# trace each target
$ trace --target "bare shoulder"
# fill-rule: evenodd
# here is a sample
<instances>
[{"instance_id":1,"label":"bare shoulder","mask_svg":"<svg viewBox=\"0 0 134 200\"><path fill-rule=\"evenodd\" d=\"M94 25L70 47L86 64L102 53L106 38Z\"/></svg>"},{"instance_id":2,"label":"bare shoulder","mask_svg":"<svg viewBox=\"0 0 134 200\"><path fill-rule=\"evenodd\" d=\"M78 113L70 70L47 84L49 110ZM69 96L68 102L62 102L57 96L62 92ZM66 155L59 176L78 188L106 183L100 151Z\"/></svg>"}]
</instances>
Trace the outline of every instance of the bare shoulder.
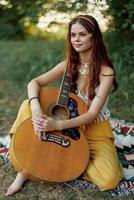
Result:
<instances>
[{"instance_id":1,"label":"bare shoulder","mask_svg":"<svg viewBox=\"0 0 134 200\"><path fill-rule=\"evenodd\" d=\"M115 76L115 72L114 69L108 66L101 66L100 77L100 83L104 86L102 87L111 88L112 84L113 86L113 81Z\"/></svg>"},{"instance_id":2,"label":"bare shoulder","mask_svg":"<svg viewBox=\"0 0 134 200\"><path fill-rule=\"evenodd\" d=\"M108 66L106 66L102 65L101 68L101 70L100 75L103 76L114 76L115 74L115 73L114 69Z\"/></svg>"}]
</instances>

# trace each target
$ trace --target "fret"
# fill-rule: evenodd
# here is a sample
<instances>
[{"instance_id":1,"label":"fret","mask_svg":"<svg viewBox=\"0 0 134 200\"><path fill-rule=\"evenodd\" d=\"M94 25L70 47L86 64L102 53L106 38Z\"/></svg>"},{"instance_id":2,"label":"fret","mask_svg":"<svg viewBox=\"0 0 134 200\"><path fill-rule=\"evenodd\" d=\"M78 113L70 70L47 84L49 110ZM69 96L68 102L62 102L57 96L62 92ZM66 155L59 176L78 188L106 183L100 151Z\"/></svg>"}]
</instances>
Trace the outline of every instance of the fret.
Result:
<instances>
[{"instance_id":1,"label":"fret","mask_svg":"<svg viewBox=\"0 0 134 200\"><path fill-rule=\"evenodd\" d=\"M63 100L65 98L66 100L67 96L68 95L64 95L62 92L61 97Z\"/></svg>"},{"instance_id":2,"label":"fret","mask_svg":"<svg viewBox=\"0 0 134 200\"><path fill-rule=\"evenodd\" d=\"M62 87L65 88L69 88L70 86L70 84L64 84L64 82Z\"/></svg>"},{"instance_id":3,"label":"fret","mask_svg":"<svg viewBox=\"0 0 134 200\"><path fill-rule=\"evenodd\" d=\"M66 105L66 99L61 99L60 98L59 103Z\"/></svg>"},{"instance_id":4,"label":"fret","mask_svg":"<svg viewBox=\"0 0 134 200\"><path fill-rule=\"evenodd\" d=\"M64 95L62 94L58 100L59 101L66 101L68 99L68 95Z\"/></svg>"},{"instance_id":5,"label":"fret","mask_svg":"<svg viewBox=\"0 0 134 200\"><path fill-rule=\"evenodd\" d=\"M66 92L66 93L61 91L60 99L61 98L67 98L68 94L68 92Z\"/></svg>"},{"instance_id":6,"label":"fret","mask_svg":"<svg viewBox=\"0 0 134 200\"><path fill-rule=\"evenodd\" d=\"M66 88L70 87L70 84L67 84L63 83L63 87L68 87Z\"/></svg>"},{"instance_id":7,"label":"fret","mask_svg":"<svg viewBox=\"0 0 134 200\"><path fill-rule=\"evenodd\" d=\"M66 93L71 89L69 88L65 88L61 89L61 91Z\"/></svg>"},{"instance_id":8,"label":"fret","mask_svg":"<svg viewBox=\"0 0 134 200\"><path fill-rule=\"evenodd\" d=\"M65 100L66 101L60 100L59 99L58 104L66 107L67 105L67 101Z\"/></svg>"},{"instance_id":9,"label":"fret","mask_svg":"<svg viewBox=\"0 0 134 200\"><path fill-rule=\"evenodd\" d=\"M67 94L69 90L70 89L62 89L61 92L65 94Z\"/></svg>"}]
</instances>

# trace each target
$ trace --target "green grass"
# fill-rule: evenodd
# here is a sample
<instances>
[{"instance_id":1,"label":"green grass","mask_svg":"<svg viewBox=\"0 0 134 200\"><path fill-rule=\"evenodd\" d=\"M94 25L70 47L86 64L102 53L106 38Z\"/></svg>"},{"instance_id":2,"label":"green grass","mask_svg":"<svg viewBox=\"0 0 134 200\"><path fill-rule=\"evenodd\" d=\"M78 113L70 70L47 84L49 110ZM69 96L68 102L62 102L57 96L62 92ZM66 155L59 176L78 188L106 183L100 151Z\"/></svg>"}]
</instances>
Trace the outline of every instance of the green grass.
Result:
<instances>
[{"instance_id":1,"label":"green grass","mask_svg":"<svg viewBox=\"0 0 134 200\"><path fill-rule=\"evenodd\" d=\"M10 84L14 87L17 87L21 93L26 94L26 85L32 78L37 76L49 70L58 63L64 58L64 45L63 41L57 40L50 41L44 40L46 41L0 41L0 69L1 83L4 88L5 81L6 79L6 84ZM134 95L133 91L134 83L134 74L132 70L133 67L132 62L129 61L130 60L126 55L122 55L122 52L114 52L111 56L116 70L117 78L119 85L119 89L115 93L111 93L110 98L109 105L111 112L113 116L121 119L125 119L131 122L134 118L134 107L133 103ZM6 94L1 94L0 90L0 96ZM128 60L128 64L127 65L126 60ZM9 111L10 113L10 107L8 107ZM9 92L9 98L10 96L10 90Z\"/></svg>"},{"instance_id":2,"label":"green grass","mask_svg":"<svg viewBox=\"0 0 134 200\"><path fill-rule=\"evenodd\" d=\"M2 41L4 42L0 42L0 61L0 73L1 77L0 88L0 136L7 135L16 117L19 108L23 100L27 97L26 92L26 84L31 78L41 74L51 68L62 59L63 55L62 49L63 45L62 41L58 41L54 43L50 43L38 41L33 41L17 42L11 41L7 42ZM21 192L16 194L13 197L7 198L4 196L7 187L11 184L15 177L16 173L11 164L9 163L3 165L0 160L0 200L4 200L8 199L15 200L37 200L35 199L44 200L42 199L50 200L48 199L55 200L87 200L111 200L116 199L125 200L127 199L132 200L133 198L132 196L126 197L112 197L106 193L95 190L84 190L84 192L80 191L76 188L64 187L64 185L54 184L44 184L28 182L26 183L24 188ZM119 71L119 80L122 85L118 92L114 94L111 94L111 97L109 106L111 109L112 115L118 118L125 119L132 122L133 118L134 109L132 106L133 97L132 90L131 86L127 85L127 81L124 76L121 79ZM59 85L59 81L53 84L55 85ZM127 97L129 93L130 97ZM124 86L124 90L122 90Z\"/></svg>"},{"instance_id":3,"label":"green grass","mask_svg":"<svg viewBox=\"0 0 134 200\"><path fill-rule=\"evenodd\" d=\"M8 199L13 200L37 200L35 199L44 200L114 200L125 200L130 199L128 200L133 200L133 196L131 195L124 197L113 197L107 193L106 192L102 192L96 189L97 190L89 189L79 190L78 188L74 187L68 187L63 184L53 184L43 183L45 184L30 182L30 181L25 184L23 189L19 192L9 198L5 197L5 193L6 189L11 183L13 180L15 176L15 172L11 164L7 163L7 164L0 166L0 181L1 179L0 186L0 200L4 200Z\"/></svg>"}]
</instances>

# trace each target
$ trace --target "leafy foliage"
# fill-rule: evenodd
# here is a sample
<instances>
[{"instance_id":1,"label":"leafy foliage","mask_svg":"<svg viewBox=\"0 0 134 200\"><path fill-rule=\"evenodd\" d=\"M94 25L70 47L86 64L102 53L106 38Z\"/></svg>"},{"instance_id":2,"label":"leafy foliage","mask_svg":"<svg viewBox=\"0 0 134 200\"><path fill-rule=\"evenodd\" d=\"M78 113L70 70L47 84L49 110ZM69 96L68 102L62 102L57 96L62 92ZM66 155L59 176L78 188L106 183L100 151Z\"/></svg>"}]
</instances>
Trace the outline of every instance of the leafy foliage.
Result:
<instances>
[{"instance_id":1,"label":"leafy foliage","mask_svg":"<svg viewBox=\"0 0 134 200\"><path fill-rule=\"evenodd\" d=\"M133 42L134 38L134 0L128 0L130 1L124 0L125 1L118 0L120 1L112 0L107 0L108 6L109 4L109 9L107 10L106 15L111 15L112 19L108 33L106 33L106 38L110 55L112 59L114 65L116 69L117 77L119 84L119 89L116 93L112 95L111 102L111 106L113 107L113 111L117 110L113 105L118 105L118 112L118 113L121 118L121 115L122 111L126 112L127 117L128 116L132 116L129 118L133 119L134 117L133 112L134 114L134 107L132 101L132 99L134 99L133 89L134 85L134 74L133 67L134 53L133 55L134 46ZM129 111L125 108L128 106L130 108Z\"/></svg>"},{"instance_id":2,"label":"leafy foliage","mask_svg":"<svg viewBox=\"0 0 134 200\"><path fill-rule=\"evenodd\" d=\"M112 23L110 23L110 26L115 28L114 29L120 34L120 39L126 40L127 38L127 41L130 40L134 39L134 0L117 0L119 1L113 0L106 0L107 4L109 5L109 9L107 10L106 15L111 15L112 17Z\"/></svg>"},{"instance_id":3,"label":"leafy foliage","mask_svg":"<svg viewBox=\"0 0 134 200\"><path fill-rule=\"evenodd\" d=\"M70 13L75 11L76 12L85 10L87 7L88 0L83 0L85 1L79 0L73 0L66 1L62 0L58 1L54 0L24 0L20 1L16 0L7 0L6 2L8 3L4 4L3 5L0 1L0 39L4 38L5 39L24 39L26 35L25 28L26 21L27 22L36 24L37 23L40 16L44 16L52 10L58 12L58 11L67 13L66 12Z\"/></svg>"}]
</instances>

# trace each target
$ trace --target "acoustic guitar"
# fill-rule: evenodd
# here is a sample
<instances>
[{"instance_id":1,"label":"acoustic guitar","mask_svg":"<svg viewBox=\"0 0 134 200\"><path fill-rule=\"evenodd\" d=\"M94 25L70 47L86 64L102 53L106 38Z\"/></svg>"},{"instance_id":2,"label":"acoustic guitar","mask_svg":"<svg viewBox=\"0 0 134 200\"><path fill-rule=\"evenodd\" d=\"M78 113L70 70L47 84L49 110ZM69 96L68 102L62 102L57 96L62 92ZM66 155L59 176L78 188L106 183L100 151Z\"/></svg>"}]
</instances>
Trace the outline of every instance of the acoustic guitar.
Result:
<instances>
[{"instance_id":1,"label":"acoustic guitar","mask_svg":"<svg viewBox=\"0 0 134 200\"><path fill-rule=\"evenodd\" d=\"M35 134L32 123L31 118L28 118L18 127L12 138L9 150L10 158L16 170L27 176L30 179L34 181L64 182L67 181L72 180L79 176L83 173L87 166L89 161L89 151L88 144L83 131L83 127L65 129L61 131L46 132L46 134L42 136L41 142ZM53 117L53 118L62 120L76 117L87 111L87 107L84 101L79 97L73 93L68 92L70 91L71 84L68 77L65 76L60 89L57 88L41 87L39 95L40 103L44 113L49 116Z\"/></svg>"}]
</instances>

